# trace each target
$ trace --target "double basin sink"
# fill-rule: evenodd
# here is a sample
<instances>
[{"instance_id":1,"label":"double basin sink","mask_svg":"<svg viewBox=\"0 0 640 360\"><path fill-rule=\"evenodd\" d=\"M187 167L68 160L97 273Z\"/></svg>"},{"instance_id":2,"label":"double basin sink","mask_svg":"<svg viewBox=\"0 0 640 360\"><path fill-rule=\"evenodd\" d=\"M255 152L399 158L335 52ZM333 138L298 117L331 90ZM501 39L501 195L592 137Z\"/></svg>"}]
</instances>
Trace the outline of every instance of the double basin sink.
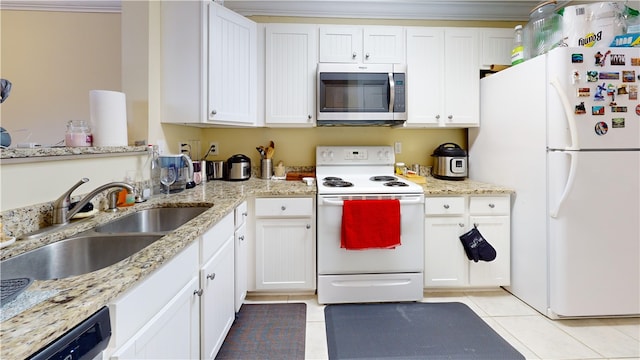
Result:
<instances>
[{"instance_id":1,"label":"double basin sink","mask_svg":"<svg viewBox=\"0 0 640 360\"><path fill-rule=\"evenodd\" d=\"M0 272L2 279L28 278L38 280L59 279L88 273L114 264L138 252L172 231L209 209L208 207L180 207L176 208L156 208L141 210L66 239L40 247L36 249L0 262Z\"/></svg>"}]
</instances>

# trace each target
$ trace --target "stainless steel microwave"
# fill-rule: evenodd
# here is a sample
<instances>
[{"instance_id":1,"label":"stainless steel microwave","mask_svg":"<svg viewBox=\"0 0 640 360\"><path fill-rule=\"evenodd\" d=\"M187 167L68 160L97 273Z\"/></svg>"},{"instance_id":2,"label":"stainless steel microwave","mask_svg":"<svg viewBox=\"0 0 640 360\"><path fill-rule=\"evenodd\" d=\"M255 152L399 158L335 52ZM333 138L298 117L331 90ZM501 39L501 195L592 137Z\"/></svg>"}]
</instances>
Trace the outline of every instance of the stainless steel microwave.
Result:
<instances>
[{"instance_id":1,"label":"stainless steel microwave","mask_svg":"<svg viewBox=\"0 0 640 360\"><path fill-rule=\"evenodd\" d=\"M407 120L406 107L406 65L400 64L349 64L321 63L318 66L317 97L317 126L344 125L401 125Z\"/></svg>"}]
</instances>

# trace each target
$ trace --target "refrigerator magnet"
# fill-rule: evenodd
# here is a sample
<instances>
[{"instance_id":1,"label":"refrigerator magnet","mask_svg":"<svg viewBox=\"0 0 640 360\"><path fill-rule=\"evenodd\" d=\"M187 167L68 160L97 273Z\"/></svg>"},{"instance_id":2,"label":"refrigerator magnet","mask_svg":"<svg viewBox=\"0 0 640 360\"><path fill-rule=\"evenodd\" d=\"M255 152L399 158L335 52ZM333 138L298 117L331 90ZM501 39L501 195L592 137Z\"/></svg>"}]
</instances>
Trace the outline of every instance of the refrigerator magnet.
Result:
<instances>
[{"instance_id":1,"label":"refrigerator magnet","mask_svg":"<svg viewBox=\"0 0 640 360\"><path fill-rule=\"evenodd\" d=\"M636 85L630 85L628 91L628 99L631 100L637 100L638 98L638 86Z\"/></svg>"},{"instance_id":2,"label":"refrigerator magnet","mask_svg":"<svg viewBox=\"0 0 640 360\"><path fill-rule=\"evenodd\" d=\"M627 111L627 107L625 106L612 106L611 108L611 112L614 113L626 113Z\"/></svg>"},{"instance_id":3,"label":"refrigerator magnet","mask_svg":"<svg viewBox=\"0 0 640 360\"><path fill-rule=\"evenodd\" d=\"M578 91L577 96L580 97L589 97L590 95L590 88L586 87L581 87L583 88L578 88L577 93Z\"/></svg>"},{"instance_id":4,"label":"refrigerator magnet","mask_svg":"<svg viewBox=\"0 0 640 360\"><path fill-rule=\"evenodd\" d=\"M592 106L592 115L604 115L605 113L605 111L604 106Z\"/></svg>"},{"instance_id":5,"label":"refrigerator magnet","mask_svg":"<svg viewBox=\"0 0 640 360\"><path fill-rule=\"evenodd\" d=\"M602 80L616 80L620 79L620 73L618 72L600 72L599 75L599 79Z\"/></svg>"},{"instance_id":6,"label":"refrigerator magnet","mask_svg":"<svg viewBox=\"0 0 640 360\"><path fill-rule=\"evenodd\" d=\"M635 110L636 114L640 116L640 104L636 106Z\"/></svg>"},{"instance_id":7,"label":"refrigerator magnet","mask_svg":"<svg viewBox=\"0 0 640 360\"><path fill-rule=\"evenodd\" d=\"M605 96L604 96L603 92L606 92L606 87L604 82L602 85L598 85L596 91L596 92L594 95L594 101L604 101Z\"/></svg>"},{"instance_id":8,"label":"refrigerator magnet","mask_svg":"<svg viewBox=\"0 0 640 360\"><path fill-rule=\"evenodd\" d=\"M578 115L581 114L585 114L586 112L586 108L584 102L579 103L581 104L575 106L575 108L574 113Z\"/></svg>"},{"instance_id":9,"label":"refrigerator magnet","mask_svg":"<svg viewBox=\"0 0 640 360\"><path fill-rule=\"evenodd\" d=\"M610 50L604 53L603 55L599 50L594 56L595 60L595 66L604 66L605 64L606 58L611 52Z\"/></svg>"},{"instance_id":10,"label":"refrigerator magnet","mask_svg":"<svg viewBox=\"0 0 640 360\"><path fill-rule=\"evenodd\" d=\"M624 128L625 126L625 118L613 118L612 121L612 128Z\"/></svg>"},{"instance_id":11,"label":"refrigerator magnet","mask_svg":"<svg viewBox=\"0 0 640 360\"><path fill-rule=\"evenodd\" d=\"M587 82L597 82L598 80L598 71L592 70L591 71L587 71Z\"/></svg>"},{"instance_id":12,"label":"refrigerator magnet","mask_svg":"<svg viewBox=\"0 0 640 360\"><path fill-rule=\"evenodd\" d=\"M600 136L605 135L608 131L608 125L604 122L598 122L595 126L595 133Z\"/></svg>"},{"instance_id":13,"label":"refrigerator magnet","mask_svg":"<svg viewBox=\"0 0 640 360\"><path fill-rule=\"evenodd\" d=\"M584 57L582 53L575 53L571 55L571 62L574 63L583 63L583 61Z\"/></svg>"},{"instance_id":14,"label":"refrigerator magnet","mask_svg":"<svg viewBox=\"0 0 640 360\"><path fill-rule=\"evenodd\" d=\"M613 66L623 66L626 64L625 55L623 54L611 54L610 60L610 64Z\"/></svg>"},{"instance_id":15,"label":"refrigerator magnet","mask_svg":"<svg viewBox=\"0 0 640 360\"><path fill-rule=\"evenodd\" d=\"M636 78L634 70L624 70L626 71L622 71L622 81L625 82L635 82L635 78Z\"/></svg>"}]
</instances>

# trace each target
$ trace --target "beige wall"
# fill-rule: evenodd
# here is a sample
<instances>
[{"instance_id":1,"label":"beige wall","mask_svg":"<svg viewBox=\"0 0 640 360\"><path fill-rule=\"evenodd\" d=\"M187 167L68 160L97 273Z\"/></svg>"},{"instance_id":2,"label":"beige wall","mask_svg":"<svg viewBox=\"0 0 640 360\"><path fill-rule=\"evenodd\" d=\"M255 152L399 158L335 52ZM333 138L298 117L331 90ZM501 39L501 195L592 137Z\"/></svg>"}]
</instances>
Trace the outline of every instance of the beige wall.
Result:
<instances>
[{"instance_id":1,"label":"beige wall","mask_svg":"<svg viewBox=\"0 0 640 360\"><path fill-rule=\"evenodd\" d=\"M121 90L121 69L120 14L108 13L21 11L1 10L0 14L1 20L1 61L0 76L11 81L13 86L10 96L0 107L0 123L12 134L13 144L29 141L47 145L55 144L64 139L67 120L89 120L89 91L93 89Z\"/></svg>"}]
</instances>

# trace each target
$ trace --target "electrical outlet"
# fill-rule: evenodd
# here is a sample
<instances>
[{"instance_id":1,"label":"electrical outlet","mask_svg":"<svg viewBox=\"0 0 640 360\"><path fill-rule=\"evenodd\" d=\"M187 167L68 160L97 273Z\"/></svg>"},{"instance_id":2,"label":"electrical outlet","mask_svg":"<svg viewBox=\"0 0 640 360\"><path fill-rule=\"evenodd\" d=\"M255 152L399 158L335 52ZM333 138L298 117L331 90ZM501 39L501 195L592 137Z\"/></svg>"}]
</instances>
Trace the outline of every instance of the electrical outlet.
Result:
<instances>
[{"instance_id":1,"label":"electrical outlet","mask_svg":"<svg viewBox=\"0 0 640 360\"><path fill-rule=\"evenodd\" d=\"M395 154L400 154L402 151L402 143L400 142L395 142L394 146L394 150Z\"/></svg>"},{"instance_id":2,"label":"electrical outlet","mask_svg":"<svg viewBox=\"0 0 640 360\"><path fill-rule=\"evenodd\" d=\"M178 144L178 153L181 154L183 153L189 156L191 156L191 144L187 141L180 141Z\"/></svg>"},{"instance_id":3,"label":"electrical outlet","mask_svg":"<svg viewBox=\"0 0 640 360\"><path fill-rule=\"evenodd\" d=\"M217 142L211 142L210 144L210 148L209 155L215 155L213 156L219 155L219 143Z\"/></svg>"}]
</instances>

